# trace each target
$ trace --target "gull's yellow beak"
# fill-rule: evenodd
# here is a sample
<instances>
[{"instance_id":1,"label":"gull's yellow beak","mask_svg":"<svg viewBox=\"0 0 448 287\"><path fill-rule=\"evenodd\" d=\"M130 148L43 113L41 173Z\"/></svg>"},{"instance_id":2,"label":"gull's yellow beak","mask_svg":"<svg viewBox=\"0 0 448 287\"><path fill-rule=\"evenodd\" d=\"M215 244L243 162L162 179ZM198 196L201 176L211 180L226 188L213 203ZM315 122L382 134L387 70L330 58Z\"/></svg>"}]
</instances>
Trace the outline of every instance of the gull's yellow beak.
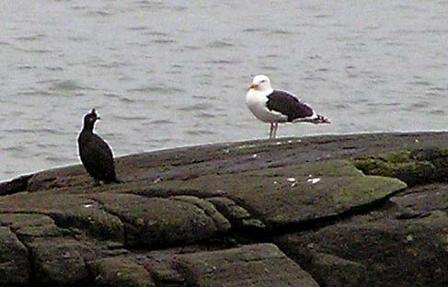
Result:
<instances>
[{"instance_id":1,"label":"gull's yellow beak","mask_svg":"<svg viewBox=\"0 0 448 287\"><path fill-rule=\"evenodd\" d=\"M258 86L259 85L253 83L249 86L248 90L252 89L256 89Z\"/></svg>"}]
</instances>

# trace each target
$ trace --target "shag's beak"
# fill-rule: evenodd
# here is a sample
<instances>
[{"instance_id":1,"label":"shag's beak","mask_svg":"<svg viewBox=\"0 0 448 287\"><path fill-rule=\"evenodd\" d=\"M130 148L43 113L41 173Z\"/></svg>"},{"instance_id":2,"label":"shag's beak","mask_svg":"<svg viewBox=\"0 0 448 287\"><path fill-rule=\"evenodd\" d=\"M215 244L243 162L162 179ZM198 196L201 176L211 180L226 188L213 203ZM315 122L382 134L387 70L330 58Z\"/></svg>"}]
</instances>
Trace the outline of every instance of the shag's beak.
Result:
<instances>
[{"instance_id":1,"label":"shag's beak","mask_svg":"<svg viewBox=\"0 0 448 287\"><path fill-rule=\"evenodd\" d=\"M249 86L248 90L255 89L259 86L258 85L253 83Z\"/></svg>"},{"instance_id":2,"label":"shag's beak","mask_svg":"<svg viewBox=\"0 0 448 287\"><path fill-rule=\"evenodd\" d=\"M98 116L97 115L96 119L99 120L102 118Z\"/></svg>"}]
</instances>

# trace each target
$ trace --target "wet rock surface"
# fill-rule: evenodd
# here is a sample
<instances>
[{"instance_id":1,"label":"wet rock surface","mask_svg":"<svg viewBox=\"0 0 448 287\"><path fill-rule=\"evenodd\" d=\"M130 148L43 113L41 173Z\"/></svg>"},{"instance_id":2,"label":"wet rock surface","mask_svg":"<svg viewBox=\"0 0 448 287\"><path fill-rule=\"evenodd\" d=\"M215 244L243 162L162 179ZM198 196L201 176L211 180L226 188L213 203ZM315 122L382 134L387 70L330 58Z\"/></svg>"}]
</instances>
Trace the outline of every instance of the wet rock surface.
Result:
<instances>
[{"instance_id":1,"label":"wet rock surface","mask_svg":"<svg viewBox=\"0 0 448 287\"><path fill-rule=\"evenodd\" d=\"M311 276L303 270L282 252L274 244L255 244L253 245L248 245L238 248L227 249L222 251L202 252L180 255L175 257L175 265L184 274L188 281L188 285L193 286L246 286L250 287L261 286L318 286Z\"/></svg>"},{"instance_id":2,"label":"wet rock surface","mask_svg":"<svg viewBox=\"0 0 448 287\"><path fill-rule=\"evenodd\" d=\"M415 133L411 134L379 134L280 139L276 141L258 141L200 146L127 156L117 159L117 173L123 184L95 186L80 165L45 171L0 184L0 286L192 286L448 286L448 215L448 186L445 182L448 171L448 133Z\"/></svg>"}]
</instances>

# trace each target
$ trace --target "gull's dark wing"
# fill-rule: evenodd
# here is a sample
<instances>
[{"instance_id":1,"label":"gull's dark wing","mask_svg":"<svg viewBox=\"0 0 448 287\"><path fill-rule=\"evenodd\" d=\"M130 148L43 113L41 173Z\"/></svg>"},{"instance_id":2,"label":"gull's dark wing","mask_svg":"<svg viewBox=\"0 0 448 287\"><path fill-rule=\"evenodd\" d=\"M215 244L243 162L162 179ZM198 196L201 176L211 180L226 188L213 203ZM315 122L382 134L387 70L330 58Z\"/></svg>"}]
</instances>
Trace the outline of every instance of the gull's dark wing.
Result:
<instances>
[{"instance_id":1,"label":"gull's dark wing","mask_svg":"<svg viewBox=\"0 0 448 287\"><path fill-rule=\"evenodd\" d=\"M285 91L278 90L274 90L271 94L267 96L268 100L266 105L269 110L278 112L286 116L287 116L289 123L297 119L306 118L311 117L314 113L313 109L308 105L299 101L297 97Z\"/></svg>"}]
</instances>

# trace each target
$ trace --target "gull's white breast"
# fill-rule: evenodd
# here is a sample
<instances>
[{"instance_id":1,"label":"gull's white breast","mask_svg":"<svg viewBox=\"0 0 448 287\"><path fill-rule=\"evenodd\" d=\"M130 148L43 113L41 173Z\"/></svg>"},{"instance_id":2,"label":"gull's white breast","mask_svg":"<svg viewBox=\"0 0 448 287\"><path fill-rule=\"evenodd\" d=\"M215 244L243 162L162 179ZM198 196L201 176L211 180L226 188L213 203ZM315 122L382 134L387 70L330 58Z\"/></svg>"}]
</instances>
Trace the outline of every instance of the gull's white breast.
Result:
<instances>
[{"instance_id":1,"label":"gull's white breast","mask_svg":"<svg viewBox=\"0 0 448 287\"><path fill-rule=\"evenodd\" d=\"M261 91L257 91L252 89L247 92L246 97L246 103L250 111L260 120L264 122L270 122L268 123L277 122L284 122L288 119L286 116L280 113L275 111L271 111L266 107L266 103L268 99L267 96L273 92L273 90Z\"/></svg>"}]
</instances>

